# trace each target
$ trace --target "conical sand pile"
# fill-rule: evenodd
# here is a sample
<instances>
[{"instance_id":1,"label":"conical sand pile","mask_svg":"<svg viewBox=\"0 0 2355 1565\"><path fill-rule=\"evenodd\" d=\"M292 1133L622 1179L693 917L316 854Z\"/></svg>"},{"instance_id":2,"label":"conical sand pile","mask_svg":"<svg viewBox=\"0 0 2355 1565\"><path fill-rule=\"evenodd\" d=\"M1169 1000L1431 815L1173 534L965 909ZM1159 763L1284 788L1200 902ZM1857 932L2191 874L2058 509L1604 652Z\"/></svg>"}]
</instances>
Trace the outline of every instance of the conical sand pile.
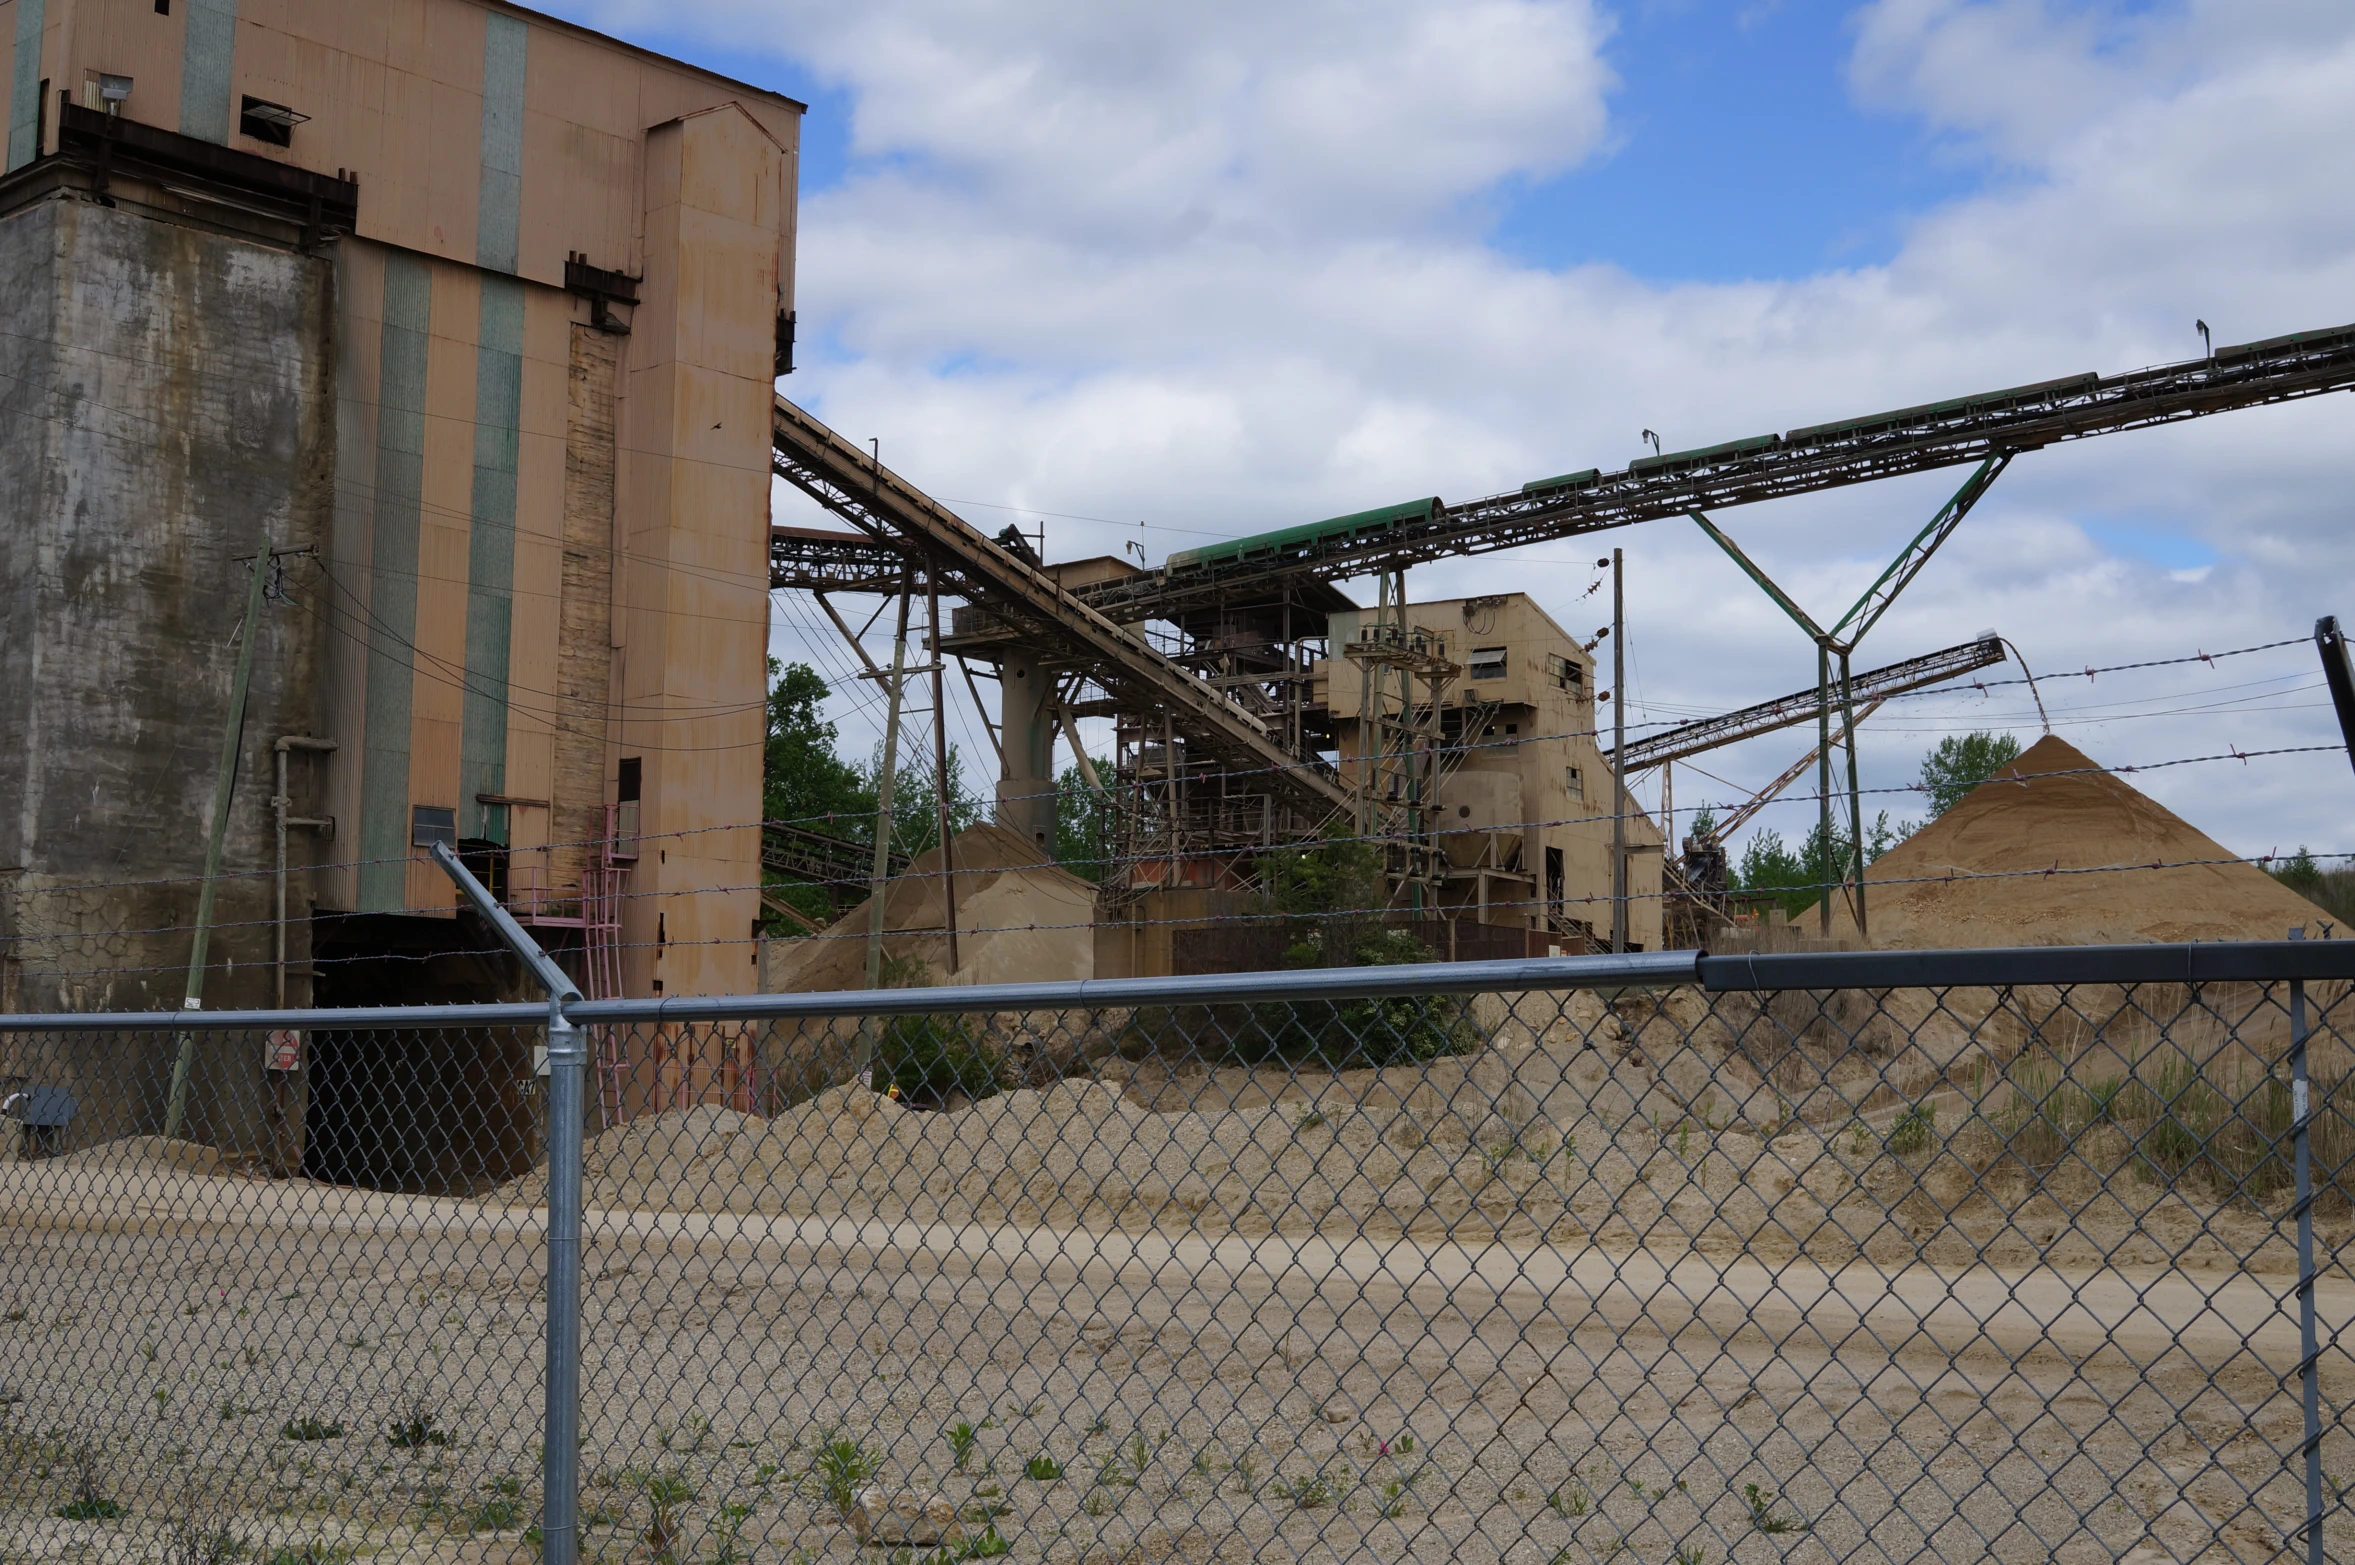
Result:
<instances>
[{"instance_id":1,"label":"conical sand pile","mask_svg":"<svg viewBox=\"0 0 2355 1565\"><path fill-rule=\"evenodd\" d=\"M885 891L885 954L895 961L898 981L978 983L1083 979L1093 977L1094 886L1054 864L1022 835L992 824L971 828L955 837L955 893L959 934L958 971L948 971L938 848L920 855ZM772 992L812 992L863 988L868 912L863 903L815 938L775 942L763 987Z\"/></svg>"},{"instance_id":2,"label":"conical sand pile","mask_svg":"<svg viewBox=\"0 0 2355 1565\"><path fill-rule=\"evenodd\" d=\"M1883 947L1963 947L2262 939L2279 940L2301 925L2312 939L2324 935L2321 911L2253 865L2233 861L2230 851L2059 738L2048 736L1867 870L1867 912L1872 944ZM1842 904L1837 918L1854 934Z\"/></svg>"}]
</instances>

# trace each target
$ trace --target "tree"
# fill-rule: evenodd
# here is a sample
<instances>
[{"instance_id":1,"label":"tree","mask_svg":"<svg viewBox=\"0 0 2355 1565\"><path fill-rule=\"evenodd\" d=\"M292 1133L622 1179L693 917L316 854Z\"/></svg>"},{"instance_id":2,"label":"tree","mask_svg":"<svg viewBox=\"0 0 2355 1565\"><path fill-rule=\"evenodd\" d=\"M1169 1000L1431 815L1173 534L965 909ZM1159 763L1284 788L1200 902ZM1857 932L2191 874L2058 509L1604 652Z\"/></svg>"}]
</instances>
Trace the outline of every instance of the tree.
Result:
<instances>
[{"instance_id":1,"label":"tree","mask_svg":"<svg viewBox=\"0 0 2355 1565\"><path fill-rule=\"evenodd\" d=\"M764 750L763 807L765 819L823 832L856 842L871 843L874 797L859 769L839 757L837 727L822 716L822 705L832 693L823 679L807 664L782 665L772 657L767 665L770 682ZM764 891L796 908L807 920L823 924L832 911L824 890L763 869ZM800 933L800 926L780 915L764 914L763 928L772 934Z\"/></svg>"},{"instance_id":2,"label":"tree","mask_svg":"<svg viewBox=\"0 0 2355 1565\"><path fill-rule=\"evenodd\" d=\"M1942 815L2021 753L2021 745L2012 734L1975 730L1963 735L1945 737L1923 758L1917 785L1929 796L1931 818Z\"/></svg>"},{"instance_id":3,"label":"tree","mask_svg":"<svg viewBox=\"0 0 2355 1565\"><path fill-rule=\"evenodd\" d=\"M939 843L938 792L933 764L929 756L901 761L894 786L892 835L894 848L912 858L933 848ZM980 823L985 814L984 806L965 778L961 752L951 745L947 752L947 791L950 834L958 835ZM881 774L881 750L879 746L861 776L867 780L868 810L874 812L872 779ZM903 732L903 746L909 736Z\"/></svg>"},{"instance_id":4,"label":"tree","mask_svg":"<svg viewBox=\"0 0 2355 1565\"><path fill-rule=\"evenodd\" d=\"M1814 906L1823 885L1847 883L1853 873L1853 836L1834 823L1828 846L1820 819L1797 850L1786 845L1780 833L1763 827L1749 837L1740 861L1729 869L1729 890L1774 893L1787 916L1794 917ZM1917 829L1913 821L1894 821L1882 810L1865 831L1865 859L1872 863Z\"/></svg>"},{"instance_id":5,"label":"tree","mask_svg":"<svg viewBox=\"0 0 2355 1565\"><path fill-rule=\"evenodd\" d=\"M1088 785L1076 765L1059 774L1056 785L1056 862L1072 873L1091 882L1100 882L1109 867L1112 853L1112 811L1108 800Z\"/></svg>"},{"instance_id":6,"label":"tree","mask_svg":"<svg viewBox=\"0 0 2355 1565\"><path fill-rule=\"evenodd\" d=\"M837 726L823 717L822 705L832 694L824 680L807 664L782 665L773 657L767 664L770 677L764 757L764 817L846 836L865 830L874 813L873 795L860 771L837 754Z\"/></svg>"}]
</instances>

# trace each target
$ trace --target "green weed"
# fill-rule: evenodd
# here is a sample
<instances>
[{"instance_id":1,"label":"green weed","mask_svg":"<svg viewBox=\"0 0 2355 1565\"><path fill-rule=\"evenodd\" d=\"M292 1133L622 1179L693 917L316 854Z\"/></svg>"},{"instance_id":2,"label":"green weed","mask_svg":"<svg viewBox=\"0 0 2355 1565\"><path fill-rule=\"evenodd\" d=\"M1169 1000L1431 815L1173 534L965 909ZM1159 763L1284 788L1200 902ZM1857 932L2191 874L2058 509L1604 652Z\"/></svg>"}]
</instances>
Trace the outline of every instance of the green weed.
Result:
<instances>
[{"instance_id":1,"label":"green weed","mask_svg":"<svg viewBox=\"0 0 2355 1565\"><path fill-rule=\"evenodd\" d=\"M1895 1121L1885 1144L1888 1151L1895 1156L1910 1156L1927 1150L1934 1141L1937 1110L1934 1104L1923 1103L1910 1106Z\"/></svg>"},{"instance_id":2,"label":"green weed","mask_svg":"<svg viewBox=\"0 0 2355 1565\"><path fill-rule=\"evenodd\" d=\"M680 1472L658 1473L648 1479L645 1491L650 1509L649 1524L642 1538L645 1547L647 1565L685 1565L678 1557L677 1550L682 1525L680 1512L694 1497L686 1475Z\"/></svg>"},{"instance_id":3,"label":"green weed","mask_svg":"<svg viewBox=\"0 0 2355 1565\"><path fill-rule=\"evenodd\" d=\"M1319 1470L1288 1482L1280 1480L1276 1485L1277 1491L1290 1499L1297 1508L1304 1510L1321 1508L1333 1504L1337 1497L1335 1486L1323 1471Z\"/></svg>"},{"instance_id":4,"label":"green weed","mask_svg":"<svg viewBox=\"0 0 2355 1565\"><path fill-rule=\"evenodd\" d=\"M446 1447L450 1442L449 1434L439 1428L435 1415L422 1409L411 1411L407 1418L387 1423L384 1430L389 1445L396 1449L420 1450L430 1447Z\"/></svg>"},{"instance_id":5,"label":"green weed","mask_svg":"<svg viewBox=\"0 0 2355 1565\"><path fill-rule=\"evenodd\" d=\"M949 1444L955 1469L961 1472L966 1468L978 1444L981 1431L993 1426L994 1420L985 1419L979 1427L967 1421L961 1421L945 1430L944 1435Z\"/></svg>"},{"instance_id":6,"label":"green weed","mask_svg":"<svg viewBox=\"0 0 2355 1565\"><path fill-rule=\"evenodd\" d=\"M346 1432L340 1421L323 1420L307 1416L299 1419L290 1419L281 1426L281 1437L289 1441L308 1442L342 1438Z\"/></svg>"},{"instance_id":7,"label":"green weed","mask_svg":"<svg viewBox=\"0 0 2355 1565\"><path fill-rule=\"evenodd\" d=\"M1025 1477L1033 1481L1042 1483L1060 1480L1064 1475L1064 1468L1050 1456L1043 1452L1029 1459L1023 1469Z\"/></svg>"},{"instance_id":8,"label":"green weed","mask_svg":"<svg viewBox=\"0 0 2355 1565\"><path fill-rule=\"evenodd\" d=\"M262 1557L268 1565L345 1565L357 1557L358 1550L354 1546L314 1542L304 1545L281 1547Z\"/></svg>"},{"instance_id":9,"label":"green weed","mask_svg":"<svg viewBox=\"0 0 2355 1565\"><path fill-rule=\"evenodd\" d=\"M1742 1494L1750 1513L1752 1527L1760 1533L1775 1535L1812 1530L1810 1524L1772 1514L1778 1495L1754 1483L1743 1485Z\"/></svg>"},{"instance_id":10,"label":"green weed","mask_svg":"<svg viewBox=\"0 0 2355 1565\"><path fill-rule=\"evenodd\" d=\"M810 1471L818 1478L824 1497L847 1522L851 1515L858 1487L877 1471L877 1458L864 1445L834 1428L823 1434Z\"/></svg>"}]
</instances>

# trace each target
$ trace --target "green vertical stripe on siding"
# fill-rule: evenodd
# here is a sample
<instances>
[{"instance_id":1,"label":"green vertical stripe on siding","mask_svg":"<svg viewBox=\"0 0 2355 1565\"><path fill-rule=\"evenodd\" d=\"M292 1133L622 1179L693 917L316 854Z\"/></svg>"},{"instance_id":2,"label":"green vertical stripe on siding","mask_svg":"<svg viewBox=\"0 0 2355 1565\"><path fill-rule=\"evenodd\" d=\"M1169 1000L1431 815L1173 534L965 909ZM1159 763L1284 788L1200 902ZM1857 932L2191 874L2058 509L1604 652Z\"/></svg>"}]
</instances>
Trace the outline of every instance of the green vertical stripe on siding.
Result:
<instances>
[{"instance_id":1,"label":"green vertical stripe on siding","mask_svg":"<svg viewBox=\"0 0 2355 1565\"><path fill-rule=\"evenodd\" d=\"M15 18L14 50L7 123L6 169L12 171L32 161L39 130L42 107L39 92L42 38L45 21L45 0L18 0Z\"/></svg>"},{"instance_id":2,"label":"green vertical stripe on siding","mask_svg":"<svg viewBox=\"0 0 2355 1565\"><path fill-rule=\"evenodd\" d=\"M483 278L477 361L477 388L461 758L460 820L468 834L504 839L505 810L477 805L478 794L504 794L511 644L524 305L524 286L511 279L487 276Z\"/></svg>"},{"instance_id":3,"label":"green vertical stripe on siding","mask_svg":"<svg viewBox=\"0 0 2355 1565\"><path fill-rule=\"evenodd\" d=\"M483 81L483 110L478 207L478 265L491 270L513 273L519 266L520 193L529 28L523 21L495 12L487 17Z\"/></svg>"},{"instance_id":4,"label":"green vertical stripe on siding","mask_svg":"<svg viewBox=\"0 0 2355 1565\"><path fill-rule=\"evenodd\" d=\"M387 254L383 316L376 493L371 554L359 858L361 911L396 911L405 905L409 837L410 734L415 675L414 660L431 295L430 267L419 257L396 251Z\"/></svg>"},{"instance_id":5,"label":"green vertical stripe on siding","mask_svg":"<svg viewBox=\"0 0 2355 1565\"><path fill-rule=\"evenodd\" d=\"M186 135L226 146L231 123L231 95L237 0L187 0L184 47L180 131Z\"/></svg>"}]
</instances>

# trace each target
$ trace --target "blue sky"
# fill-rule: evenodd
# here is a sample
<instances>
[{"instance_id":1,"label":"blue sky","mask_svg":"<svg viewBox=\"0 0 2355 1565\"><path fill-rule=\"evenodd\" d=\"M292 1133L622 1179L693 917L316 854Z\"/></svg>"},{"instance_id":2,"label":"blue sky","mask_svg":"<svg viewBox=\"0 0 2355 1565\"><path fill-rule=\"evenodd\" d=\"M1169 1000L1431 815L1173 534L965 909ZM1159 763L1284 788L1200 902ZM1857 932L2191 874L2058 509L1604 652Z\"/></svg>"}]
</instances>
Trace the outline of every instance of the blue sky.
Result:
<instances>
[{"instance_id":1,"label":"blue sky","mask_svg":"<svg viewBox=\"0 0 2355 1565\"><path fill-rule=\"evenodd\" d=\"M1950 142L1946 146L1902 113L1860 107L1845 74L1854 6L1825 0L1756 0L1752 3L1656 0L1621 8L1604 56L1620 82L1611 98L1616 134L1592 165L1512 193L1499 212L1493 234L1500 249L1533 264L1556 267L1601 261L1658 281L1715 281L1802 276L1826 268L1881 264L1893 256L1910 218L1988 178L1988 160Z\"/></svg>"}]
</instances>

